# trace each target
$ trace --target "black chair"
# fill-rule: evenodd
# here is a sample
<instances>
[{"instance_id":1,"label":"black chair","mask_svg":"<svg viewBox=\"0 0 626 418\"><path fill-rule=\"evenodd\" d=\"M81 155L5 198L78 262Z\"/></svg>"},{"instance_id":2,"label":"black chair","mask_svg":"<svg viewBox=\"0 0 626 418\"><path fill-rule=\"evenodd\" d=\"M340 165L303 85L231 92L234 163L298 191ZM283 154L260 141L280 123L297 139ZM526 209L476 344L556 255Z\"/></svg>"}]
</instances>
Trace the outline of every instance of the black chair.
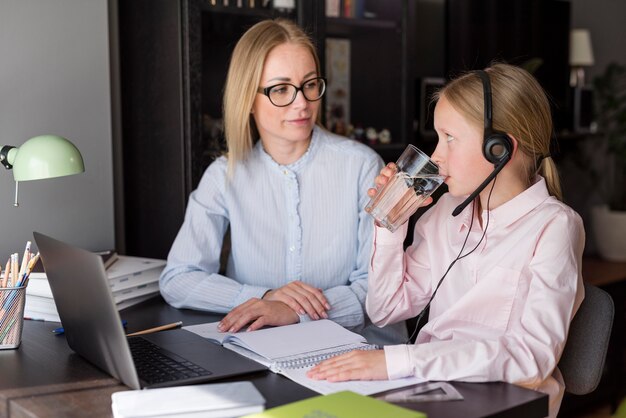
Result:
<instances>
[{"instance_id":1,"label":"black chair","mask_svg":"<svg viewBox=\"0 0 626 418\"><path fill-rule=\"evenodd\" d=\"M558 366L563 376L566 392L576 395L583 395L593 392L599 384L602 375L611 333L614 315L614 304L610 295L602 289L586 283L584 283L585 297L571 324L567 341Z\"/></svg>"}]
</instances>

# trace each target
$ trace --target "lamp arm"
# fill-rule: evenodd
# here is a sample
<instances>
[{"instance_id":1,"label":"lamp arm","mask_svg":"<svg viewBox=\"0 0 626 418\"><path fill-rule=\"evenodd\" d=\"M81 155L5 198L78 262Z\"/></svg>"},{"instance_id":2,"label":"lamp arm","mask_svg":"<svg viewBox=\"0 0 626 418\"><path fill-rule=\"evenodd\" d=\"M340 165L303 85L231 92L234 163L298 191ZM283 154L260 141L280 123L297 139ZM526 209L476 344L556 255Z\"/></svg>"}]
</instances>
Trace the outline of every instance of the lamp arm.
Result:
<instances>
[{"instance_id":1,"label":"lamp arm","mask_svg":"<svg viewBox=\"0 0 626 418\"><path fill-rule=\"evenodd\" d=\"M0 163L7 169L13 169L13 163L15 159L16 151L16 147L8 145L4 145L0 150ZM14 153L10 151L15 150Z\"/></svg>"}]
</instances>

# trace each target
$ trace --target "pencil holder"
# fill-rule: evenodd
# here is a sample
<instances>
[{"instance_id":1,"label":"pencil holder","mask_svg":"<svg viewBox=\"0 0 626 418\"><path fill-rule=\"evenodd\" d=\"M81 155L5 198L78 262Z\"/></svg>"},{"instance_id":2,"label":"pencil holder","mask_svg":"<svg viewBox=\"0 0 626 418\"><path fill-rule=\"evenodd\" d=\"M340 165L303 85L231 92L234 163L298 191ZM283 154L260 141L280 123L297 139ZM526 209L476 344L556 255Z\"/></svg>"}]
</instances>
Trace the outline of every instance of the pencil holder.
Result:
<instances>
[{"instance_id":1,"label":"pencil holder","mask_svg":"<svg viewBox=\"0 0 626 418\"><path fill-rule=\"evenodd\" d=\"M20 346L23 326L23 319L25 300L25 286L20 287L0 288L0 349L14 349Z\"/></svg>"}]
</instances>

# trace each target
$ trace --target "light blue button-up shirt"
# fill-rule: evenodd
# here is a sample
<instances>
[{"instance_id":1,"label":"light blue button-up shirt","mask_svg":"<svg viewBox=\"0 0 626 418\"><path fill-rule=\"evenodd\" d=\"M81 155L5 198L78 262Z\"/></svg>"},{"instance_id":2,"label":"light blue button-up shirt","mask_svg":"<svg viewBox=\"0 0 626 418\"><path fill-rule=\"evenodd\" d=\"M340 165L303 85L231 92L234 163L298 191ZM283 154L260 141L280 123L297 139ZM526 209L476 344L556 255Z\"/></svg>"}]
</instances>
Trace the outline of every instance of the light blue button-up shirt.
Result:
<instances>
[{"instance_id":1,"label":"light blue button-up shirt","mask_svg":"<svg viewBox=\"0 0 626 418\"><path fill-rule=\"evenodd\" d=\"M231 179L227 174L227 160L222 156L207 168L198 187L190 196L184 222L169 253L167 265L160 278L161 293L167 302L176 307L226 313L253 297L261 298L267 290L278 288L293 280L298 280L322 289L330 305L329 319L363 334L372 342L403 342L406 332L403 323L386 330L362 329L369 323L364 309L373 226L372 220L363 209L368 201L367 190L382 167L382 160L372 149L360 143L330 133L316 126L308 150L298 161L288 165L280 165L273 160L258 140L245 163L238 164ZM223 237L230 225L231 249L225 275L218 274ZM301 321L311 320L307 315L300 315Z\"/></svg>"}]
</instances>

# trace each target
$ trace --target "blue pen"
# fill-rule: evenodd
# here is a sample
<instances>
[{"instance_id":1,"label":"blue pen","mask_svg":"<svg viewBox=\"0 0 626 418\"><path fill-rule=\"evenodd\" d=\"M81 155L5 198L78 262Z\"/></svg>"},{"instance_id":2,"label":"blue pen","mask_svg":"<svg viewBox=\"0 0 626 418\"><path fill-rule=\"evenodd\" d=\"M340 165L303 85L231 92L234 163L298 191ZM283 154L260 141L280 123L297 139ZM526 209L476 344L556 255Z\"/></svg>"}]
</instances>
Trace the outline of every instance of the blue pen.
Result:
<instances>
[{"instance_id":1,"label":"blue pen","mask_svg":"<svg viewBox=\"0 0 626 418\"><path fill-rule=\"evenodd\" d=\"M52 333L56 335L60 335L64 334L64 329L63 327L59 327L52 330ZM123 320L121 321L124 328L126 328L127 324L127 320Z\"/></svg>"}]
</instances>

